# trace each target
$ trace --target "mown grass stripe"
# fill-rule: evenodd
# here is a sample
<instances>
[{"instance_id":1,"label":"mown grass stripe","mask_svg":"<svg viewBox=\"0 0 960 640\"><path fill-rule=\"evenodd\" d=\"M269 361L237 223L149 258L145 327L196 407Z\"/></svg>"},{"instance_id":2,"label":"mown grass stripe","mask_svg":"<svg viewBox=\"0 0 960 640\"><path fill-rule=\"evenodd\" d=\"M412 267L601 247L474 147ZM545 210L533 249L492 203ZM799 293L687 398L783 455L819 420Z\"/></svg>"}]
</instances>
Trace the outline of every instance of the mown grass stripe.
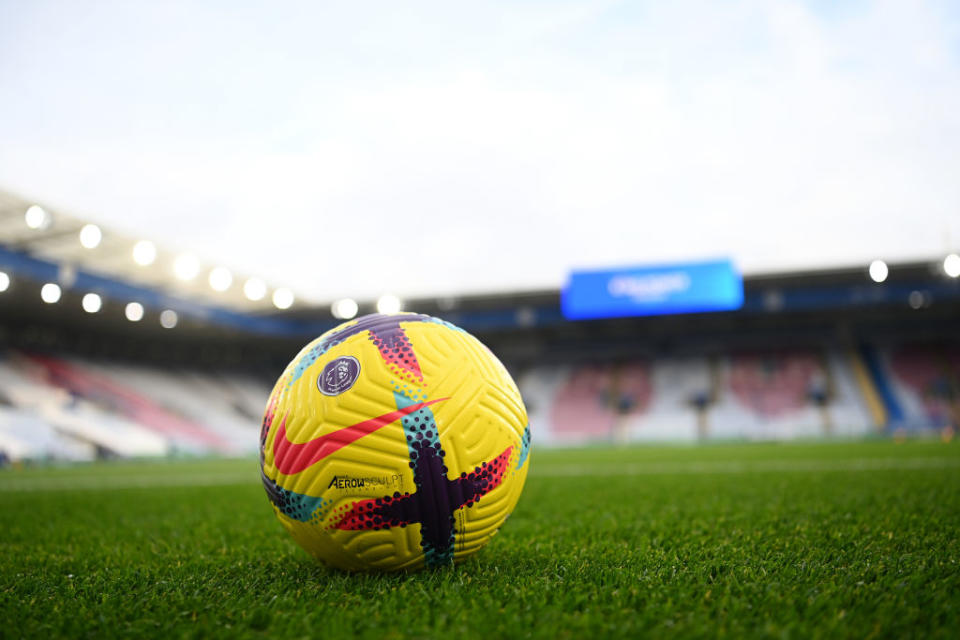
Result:
<instances>
[{"instance_id":1,"label":"mown grass stripe","mask_svg":"<svg viewBox=\"0 0 960 640\"><path fill-rule=\"evenodd\" d=\"M633 464L543 465L531 467L531 477L600 476L726 474L792 472L852 472L939 469L960 468L960 459L945 457L917 457L913 458L864 458L832 460L818 459L798 460L794 459L755 461L715 461L693 462L649 462Z\"/></svg>"},{"instance_id":2,"label":"mown grass stripe","mask_svg":"<svg viewBox=\"0 0 960 640\"><path fill-rule=\"evenodd\" d=\"M944 457L922 457L906 458L882 457L877 458L827 459L791 459L742 461L654 462L619 464L548 464L534 465L529 473L531 478L673 475L770 473L786 472L801 473L960 469L960 458ZM43 477L0 477L0 492L94 490L112 490L196 486L258 485L258 475L254 472L192 473L187 470L181 474L86 475Z\"/></svg>"},{"instance_id":3,"label":"mown grass stripe","mask_svg":"<svg viewBox=\"0 0 960 640\"><path fill-rule=\"evenodd\" d=\"M87 476L69 477L65 476L51 477L12 478L0 479L0 492L95 490L156 488L185 486L196 487L247 485L256 486L260 484L258 475L255 470L251 473L216 473L171 475Z\"/></svg>"}]
</instances>

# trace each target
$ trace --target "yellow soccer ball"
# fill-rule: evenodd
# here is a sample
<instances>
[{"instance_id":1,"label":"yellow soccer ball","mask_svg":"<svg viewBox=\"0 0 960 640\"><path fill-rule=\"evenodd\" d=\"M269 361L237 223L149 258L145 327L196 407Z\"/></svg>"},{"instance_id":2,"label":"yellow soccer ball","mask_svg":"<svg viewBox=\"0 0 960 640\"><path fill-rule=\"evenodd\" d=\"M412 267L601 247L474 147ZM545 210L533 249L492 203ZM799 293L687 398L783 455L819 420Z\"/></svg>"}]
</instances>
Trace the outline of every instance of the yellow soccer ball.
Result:
<instances>
[{"instance_id":1,"label":"yellow soccer ball","mask_svg":"<svg viewBox=\"0 0 960 640\"><path fill-rule=\"evenodd\" d=\"M515 383L500 361L475 337L448 323L423 314L372 314L337 326L310 343L291 361L273 389L264 416L260 439L261 479L280 522L306 551L324 563L347 570L395 570L447 565L479 551L498 530L517 504L529 467L530 433L526 411Z\"/></svg>"}]
</instances>

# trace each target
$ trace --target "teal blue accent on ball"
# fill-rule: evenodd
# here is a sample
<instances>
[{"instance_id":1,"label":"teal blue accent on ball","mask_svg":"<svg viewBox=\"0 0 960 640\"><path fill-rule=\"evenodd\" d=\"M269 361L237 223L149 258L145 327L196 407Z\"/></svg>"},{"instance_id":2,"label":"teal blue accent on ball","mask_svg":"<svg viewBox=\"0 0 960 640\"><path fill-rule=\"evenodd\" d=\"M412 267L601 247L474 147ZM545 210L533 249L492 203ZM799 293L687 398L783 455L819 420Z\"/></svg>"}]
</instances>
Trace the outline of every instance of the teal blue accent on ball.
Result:
<instances>
[{"instance_id":1,"label":"teal blue accent on ball","mask_svg":"<svg viewBox=\"0 0 960 640\"><path fill-rule=\"evenodd\" d=\"M442 319L430 316L426 316L427 322L444 326L448 328L462 333L466 333L465 330L453 324Z\"/></svg>"},{"instance_id":2,"label":"teal blue accent on ball","mask_svg":"<svg viewBox=\"0 0 960 640\"><path fill-rule=\"evenodd\" d=\"M321 497L317 497L301 494L278 487L278 490L283 507L277 507L286 515L292 519L302 522L306 522L310 520L317 511L330 504L330 502Z\"/></svg>"},{"instance_id":3,"label":"teal blue accent on ball","mask_svg":"<svg viewBox=\"0 0 960 640\"><path fill-rule=\"evenodd\" d=\"M448 566L453 563L454 555L454 545L450 544L440 549L428 548L424 550L425 565L429 567L437 567Z\"/></svg>"},{"instance_id":4,"label":"teal blue accent on ball","mask_svg":"<svg viewBox=\"0 0 960 640\"><path fill-rule=\"evenodd\" d=\"M439 436L434 415L430 407L424 407L403 417L401 421L408 444L408 449L411 453L415 451L411 443L416 441L427 442L432 446L439 442ZM426 395L410 397L398 391L394 391L395 400L398 410L426 401Z\"/></svg>"},{"instance_id":5,"label":"teal blue accent on ball","mask_svg":"<svg viewBox=\"0 0 960 640\"><path fill-rule=\"evenodd\" d=\"M522 437L522 445L517 468L517 470L521 470L529 455L531 443L531 435L530 426L527 424Z\"/></svg>"},{"instance_id":6,"label":"teal blue accent on ball","mask_svg":"<svg viewBox=\"0 0 960 640\"><path fill-rule=\"evenodd\" d=\"M308 351L297 363L287 384L288 388L301 377L306 370L309 367L332 346L327 341L323 341Z\"/></svg>"}]
</instances>

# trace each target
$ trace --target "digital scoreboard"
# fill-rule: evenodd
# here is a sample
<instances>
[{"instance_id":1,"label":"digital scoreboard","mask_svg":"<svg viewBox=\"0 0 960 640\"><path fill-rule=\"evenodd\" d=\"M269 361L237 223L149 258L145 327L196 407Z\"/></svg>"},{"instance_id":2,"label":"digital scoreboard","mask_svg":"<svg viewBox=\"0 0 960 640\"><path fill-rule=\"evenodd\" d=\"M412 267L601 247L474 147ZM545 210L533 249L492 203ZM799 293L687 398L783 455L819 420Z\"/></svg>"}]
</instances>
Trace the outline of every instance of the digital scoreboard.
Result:
<instances>
[{"instance_id":1,"label":"digital scoreboard","mask_svg":"<svg viewBox=\"0 0 960 640\"><path fill-rule=\"evenodd\" d=\"M730 260L712 260L693 263L647 266L608 270L574 270L562 291L561 303L564 316L570 320L575 320L736 310L743 305L743 278Z\"/></svg>"}]
</instances>

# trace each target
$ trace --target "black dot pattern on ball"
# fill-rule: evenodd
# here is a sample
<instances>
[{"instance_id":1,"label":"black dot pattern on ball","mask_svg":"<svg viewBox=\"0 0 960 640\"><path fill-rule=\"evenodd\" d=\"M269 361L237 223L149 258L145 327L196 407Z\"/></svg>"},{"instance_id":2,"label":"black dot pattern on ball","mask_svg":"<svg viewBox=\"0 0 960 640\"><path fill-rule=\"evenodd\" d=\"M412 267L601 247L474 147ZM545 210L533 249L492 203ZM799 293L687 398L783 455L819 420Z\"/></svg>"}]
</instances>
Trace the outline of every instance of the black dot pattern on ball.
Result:
<instances>
[{"instance_id":1,"label":"black dot pattern on ball","mask_svg":"<svg viewBox=\"0 0 960 640\"><path fill-rule=\"evenodd\" d=\"M500 484L511 459L513 448L509 447L495 459L477 466L472 473L463 473L457 478L450 480L433 414L428 408L423 408L403 419L403 425L408 437L410 465L414 473L415 492L356 502L338 518L335 526L340 529L364 530L403 526L417 522L421 524L421 543L426 563L432 567L452 562L455 542L454 513L459 508L472 506L493 489Z\"/></svg>"}]
</instances>

